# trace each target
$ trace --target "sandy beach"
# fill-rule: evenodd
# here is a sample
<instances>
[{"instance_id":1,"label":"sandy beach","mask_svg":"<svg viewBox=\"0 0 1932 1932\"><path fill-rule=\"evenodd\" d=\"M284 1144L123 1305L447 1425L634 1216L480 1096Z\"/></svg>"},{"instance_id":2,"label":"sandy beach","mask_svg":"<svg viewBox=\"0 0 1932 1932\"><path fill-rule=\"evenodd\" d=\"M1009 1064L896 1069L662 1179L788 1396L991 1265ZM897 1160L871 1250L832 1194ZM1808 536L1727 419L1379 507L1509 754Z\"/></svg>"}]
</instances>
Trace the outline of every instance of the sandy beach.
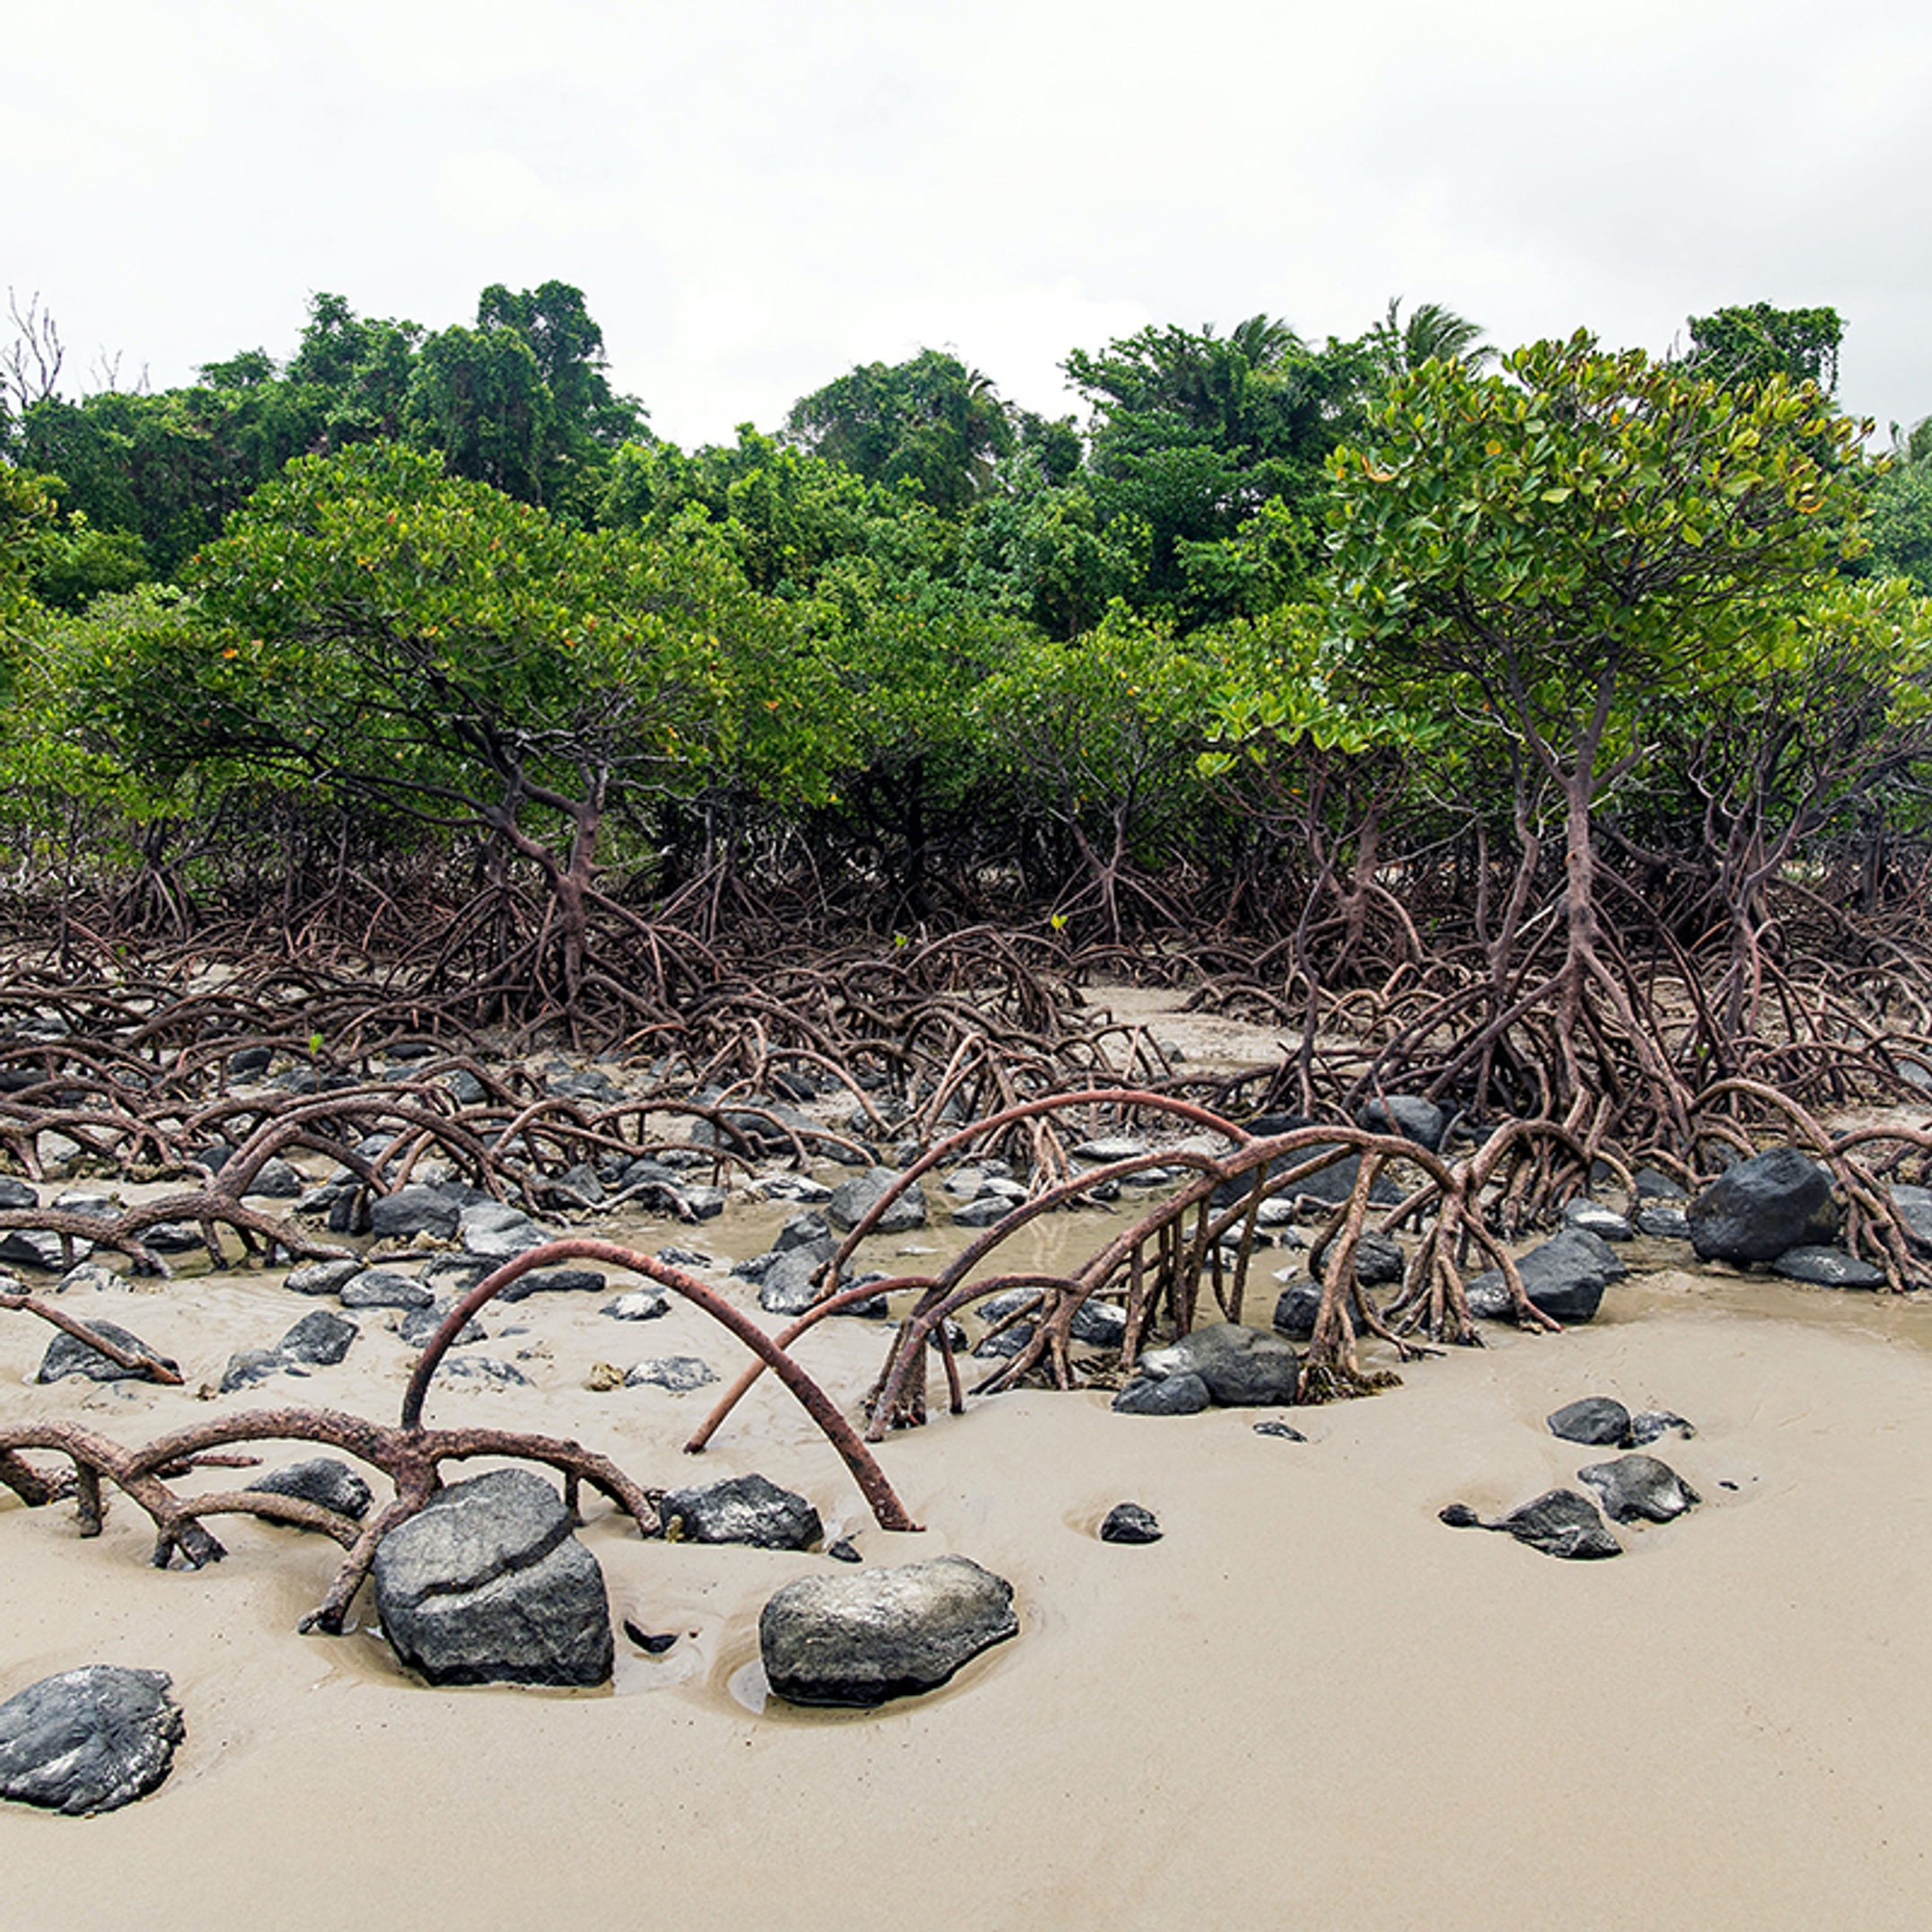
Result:
<instances>
[{"instance_id":1,"label":"sandy beach","mask_svg":"<svg viewBox=\"0 0 1932 1932\"><path fill-rule=\"evenodd\" d=\"M228 1518L229 1560L198 1574L147 1568L145 1522L122 1503L99 1542L79 1541L68 1510L0 1507L0 1696L89 1660L168 1669L189 1727L170 1782L144 1804L90 1822L0 1810L6 1925L23 1928L617 1925L648 1916L691 1928L1248 1924L1280 1918L1322 1927L1908 1926L1932 1912L1922 1817L1932 1791L1932 1309L1662 1269L1618 1284L1595 1324L1551 1338L1491 1330L1492 1346L1421 1363L1380 1398L1294 1413L1306 1445L1256 1435L1252 1410L1161 1420L1111 1414L1104 1394L1020 1391L887 1442L881 1456L926 1532L890 1536L871 1526L846 1471L768 1377L702 1460L677 1451L707 1398L582 1386L593 1361L691 1351L731 1370L730 1344L689 1310L638 1326L600 1316L593 1296L542 1297L489 1312L487 1352L521 1364L530 1389L438 1388L431 1416L574 1432L653 1485L758 1471L804 1494L876 1564L959 1550L1014 1583L1023 1628L936 1694L868 1714L810 1714L760 1699L754 1621L770 1591L824 1558L643 1541L595 1503L584 1535L606 1570L615 1617L680 1639L662 1659L623 1641L612 1691L432 1690L399 1674L378 1638L296 1636L335 1564L322 1540ZM161 1292L68 1295L75 1313L119 1320L183 1362L186 1390L26 1386L47 1331L22 1317L0 1327L0 1416L68 1412L131 1441L206 1410L195 1388L307 1307L275 1274L180 1280ZM1552 1438L1543 1415L1586 1392L1679 1410L1700 1433L1657 1447L1708 1500L1673 1525L1621 1530L1621 1560L1571 1565L1435 1520L1453 1499L1499 1514L1603 1454ZM221 1402L299 1399L392 1413L410 1351L368 1317L346 1364ZM848 1403L864 1391L883 1347L878 1324L842 1319L804 1345L807 1362ZM1144 1549L1100 1543L1098 1520L1123 1497L1151 1506L1167 1533ZM751 1252L777 1211L743 1209L704 1234Z\"/></svg>"}]
</instances>

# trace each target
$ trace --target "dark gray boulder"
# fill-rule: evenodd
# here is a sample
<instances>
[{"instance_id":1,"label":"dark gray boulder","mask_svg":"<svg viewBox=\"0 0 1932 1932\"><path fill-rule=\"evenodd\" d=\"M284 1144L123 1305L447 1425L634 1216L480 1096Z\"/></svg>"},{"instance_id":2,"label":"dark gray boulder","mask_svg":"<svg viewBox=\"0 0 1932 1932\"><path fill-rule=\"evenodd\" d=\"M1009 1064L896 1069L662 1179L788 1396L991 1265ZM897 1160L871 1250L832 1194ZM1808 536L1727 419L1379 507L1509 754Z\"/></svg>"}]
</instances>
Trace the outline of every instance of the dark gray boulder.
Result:
<instances>
[{"instance_id":1,"label":"dark gray boulder","mask_svg":"<svg viewBox=\"0 0 1932 1932\"><path fill-rule=\"evenodd\" d=\"M1611 1397L1592 1396L1571 1402L1546 1418L1550 1431L1559 1438L1588 1445L1616 1446L1626 1442L1632 1417L1625 1405Z\"/></svg>"},{"instance_id":2,"label":"dark gray boulder","mask_svg":"<svg viewBox=\"0 0 1932 1932\"><path fill-rule=\"evenodd\" d=\"M10 1176L0 1176L0 1209L19 1209L34 1208L40 1205L38 1190L31 1184Z\"/></svg>"},{"instance_id":3,"label":"dark gray boulder","mask_svg":"<svg viewBox=\"0 0 1932 1932\"><path fill-rule=\"evenodd\" d=\"M328 1309L318 1309L296 1322L283 1337L277 1349L282 1357L308 1366L327 1366L341 1363L360 1331L356 1323Z\"/></svg>"},{"instance_id":4,"label":"dark gray boulder","mask_svg":"<svg viewBox=\"0 0 1932 1932\"><path fill-rule=\"evenodd\" d=\"M1891 1199L1904 1225L1909 1243L1914 1252L1922 1256L1932 1254L1932 1190L1901 1183L1891 1190Z\"/></svg>"},{"instance_id":5,"label":"dark gray boulder","mask_svg":"<svg viewBox=\"0 0 1932 1932\"><path fill-rule=\"evenodd\" d=\"M1517 1260L1517 1268L1531 1303L1554 1320L1571 1325L1588 1322L1597 1314L1606 1286L1629 1271L1606 1242L1582 1228L1568 1228ZM1471 1312L1489 1320L1507 1316L1510 1306L1506 1284L1500 1269L1491 1269L1471 1278L1466 1290Z\"/></svg>"},{"instance_id":6,"label":"dark gray boulder","mask_svg":"<svg viewBox=\"0 0 1932 1932\"><path fill-rule=\"evenodd\" d=\"M1690 1222L1685 1208L1676 1202L1646 1202L1638 1207L1634 1220L1635 1231L1655 1239L1690 1240Z\"/></svg>"},{"instance_id":7,"label":"dark gray boulder","mask_svg":"<svg viewBox=\"0 0 1932 1932\"><path fill-rule=\"evenodd\" d=\"M140 1369L123 1367L81 1339L63 1330L56 1334L46 1350L34 1379L44 1385L77 1374L99 1383L147 1379ZM103 1321L83 1324L93 1333L124 1351L178 1372L178 1366L126 1330L111 1322Z\"/></svg>"},{"instance_id":8,"label":"dark gray boulder","mask_svg":"<svg viewBox=\"0 0 1932 1932\"><path fill-rule=\"evenodd\" d=\"M1788 1249L1809 1243L1829 1242L1835 1230L1831 1178L1828 1171L1792 1146L1779 1146L1738 1163L1699 1194L1687 1209L1691 1241L1699 1258L1743 1264L1771 1261Z\"/></svg>"},{"instance_id":9,"label":"dark gray boulder","mask_svg":"<svg viewBox=\"0 0 1932 1932\"><path fill-rule=\"evenodd\" d=\"M662 1514L667 1540L714 1544L733 1543L773 1550L804 1550L820 1541L823 1532L820 1515L806 1498L777 1486L758 1473L724 1480L709 1485L668 1492L663 1500Z\"/></svg>"},{"instance_id":10,"label":"dark gray boulder","mask_svg":"<svg viewBox=\"0 0 1932 1932\"><path fill-rule=\"evenodd\" d=\"M294 1269L285 1278L284 1286L293 1292L309 1296L320 1296L338 1293L344 1285L364 1271L362 1261L354 1258L316 1260Z\"/></svg>"},{"instance_id":11,"label":"dark gray boulder","mask_svg":"<svg viewBox=\"0 0 1932 1932\"><path fill-rule=\"evenodd\" d=\"M384 1239L407 1240L422 1232L439 1239L451 1239L457 1232L461 1210L458 1204L438 1190L414 1182L372 1201L368 1211L372 1233Z\"/></svg>"},{"instance_id":12,"label":"dark gray boulder","mask_svg":"<svg viewBox=\"0 0 1932 1932\"><path fill-rule=\"evenodd\" d=\"M1331 1163L1296 1182L1286 1193L1289 1199L1310 1199L1325 1206L1339 1206L1351 1195L1360 1169L1360 1158L1336 1143L1316 1143L1268 1163L1265 1174L1271 1179L1317 1158L1329 1157ZM1260 1170L1251 1170L1220 1183L1211 1197L1213 1208L1223 1208L1248 1197L1260 1184ZM1375 1206L1394 1206L1401 1199L1386 1176L1378 1176L1370 1187L1369 1202ZM1288 1129L1269 1127L1269 1133ZM1251 1130L1257 1130L1259 1123L1251 1123ZM1311 1124L1295 1120L1295 1125Z\"/></svg>"},{"instance_id":13,"label":"dark gray boulder","mask_svg":"<svg viewBox=\"0 0 1932 1932\"><path fill-rule=\"evenodd\" d=\"M1448 1120L1441 1107L1418 1096L1397 1094L1366 1103L1358 1117L1359 1125L1374 1132L1402 1136L1433 1151L1439 1146Z\"/></svg>"},{"instance_id":14,"label":"dark gray boulder","mask_svg":"<svg viewBox=\"0 0 1932 1932\"><path fill-rule=\"evenodd\" d=\"M1138 1364L1142 1375L1160 1379L1190 1373L1201 1378L1214 1401L1225 1406L1272 1406L1294 1403L1299 1386L1299 1359L1293 1347L1278 1334L1241 1324L1220 1323L1194 1330L1173 1344L1145 1354Z\"/></svg>"},{"instance_id":15,"label":"dark gray boulder","mask_svg":"<svg viewBox=\"0 0 1932 1932\"><path fill-rule=\"evenodd\" d=\"M388 1269L366 1269L341 1286L338 1297L344 1309L373 1308L417 1309L430 1307L435 1298L430 1290L416 1280Z\"/></svg>"},{"instance_id":16,"label":"dark gray boulder","mask_svg":"<svg viewBox=\"0 0 1932 1932\"><path fill-rule=\"evenodd\" d=\"M1441 1520L1453 1527L1477 1527L1507 1534L1546 1555L1568 1559L1597 1559L1621 1555L1621 1548L1590 1499L1573 1490L1556 1488L1497 1521L1485 1524L1467 1505L1454 1504L1440 1512Z\"/></svg>"},{"instance_id":17,"label":"dark gray boulder","mask_svg":"<svg viewBox=\"0 0 1932 1932\"><path fill-rule=\"evenodd\" d=\"M270 1471L248 1487L250 1492L285 1496L304 1500L356 1521L364 1519L373 1499L368 1483L347 1465L335 1458L319 1456Z\"/></svg>"},{"instance_id":18,"label":"dark gray boulder","mask_svg":"<svg viewBox=\"0 0 1932 1932\"><path fill-rule=\"evenodd\" d=\"M411 1348L424 1348L452 1313L456 1305L456 1298L438 1298L426 1306L406 1311L398 1330L401 1339ZM460 1347L472 1345L487 1339L487 1332L476 1320L465 1321L450 1346Z\"/></svg>"},{"instance_id":19,"label":"dark gray boulder","mask_svg":"<svg viewBox=\"0 0 1932 1932\"><path fill-rule=\"evenodd\" d=\"M297 1199L304 1190L308 1183L299 1171L285 1160L272 1158L262 1164L246 1188L245 1192L250 1198L289 1199Z\"/></svg>"},{"instance_id":20,"label":"dark gray boulder","mask_svg":"<svg viewBox=\"0 0 1932 1932\"><path fill-rule=\"evenodd\" d=\"M1153 1513L1137 1503L1123 1502L1112 1506L1101 1526L1098 1535L1102 1541L1128 1544L1147 1544L1160 1540L1164 1532Z\"/></svg>"},{"instance_id":21,"label":"dark gray boulder","mask_svg":"<svg viewBox=\"0 0 1932 1932\"><path fill-rule=\"evenodd\" d=\"M1643 1520L1667 1523L1694 1506L1701 1498L1666 1463L1647 1454L1631 1453L1610 1462L1588 1466L1578 1471L1580 1480L1598 1493L1606 1514L1620 1524Z\"/></svg>"},{"instance_id":22,"label":"dark gray boulder","mask_svg":"<svg viewBox=\"0 0 1932 1932\"><path fill-rule=\"evenodd\" d=\"M773 1244L773 1251L782 1253L798 1247L827 1243L825 1251L829 1256L830 1227L824 1216L814 1210L807 1210L793 1216L787 1219Z\"/></svg>"},{"instance_id":23,"label":"dark gray boulder","mask_svg":"<svg viewBox=\"0 0 1932 1932\"><path fill-rule=\"evenodd\" d=\"M912 1565L807 1576L784 1586L767 1602L760 1619L760 1645L766 1677L774 1693L795 1704L871 1708L893 1698L931 1690L948 1681L965 1662L1019 1632L1010 1584L966 1558L945 1556Z\"/></svg>"},{"instance_id":24,"label":"dark gray boulder","mask_svg":"<svg viewBox=\"0 0 1932 1932\"><path fill-rule=\"evenodd\" d=\"M1887 1278L1883 1269L1839 1248L1807 1244L1787 1249L1772 1262L1773 1272L1787 1278L1814 1285L1849 1289L1873 1290L1885 1287Z\"/></svg>"},{"instance_id":25,"label":"dark gray boulder","mask_svg":"<svg viewBox=\"0 0 1932 1932\"><path fill-rule=\"evenodd\" d=\"M400 1660L434 1684L501 1682L572 1686L598 1685L611 1674L613 1642L606 1588L601 1568L573 1533L572 1519L555 1489L526 1468L507 1468L450 1486L382 1541L373 1568L380 1624Z\"/></svg>"},{"instance_id":26,"label":"dark gray boulder","mask_svg":"<svg viewBox=\"0 0 1932 1932\"><path fill-rule=\"evenodd\" d=\"M1210 1407L1212 1400L1206 1382L1198 1374L1181 1373L1158 1377L1137 1376L1120 1390L1110 1405L1114 1411L1125 1414L1150 1416L1173 1416L1197 1414Z\"/></svg>"},{"instance_id":27,"label":"dark gray boulder","mask_svg":"<svg viewBox=\"0 0 1932 1932\"><path fill-rule=\"evenodd\" d=\"M42 1680L0 1705L0 1796L71 1815L92 1814L118 1809L154 1791L165 1778L186 1730L182 1714L168 1695L172 1682L166 1673L95 1664Z\"/></svg>"},{"instance_id":28,"label":"dark gray boulder","mask_svg":"<svg viewBox=\"0 0 1932 1932\"><path fill-rule=\"evenodd\" d=\"M472 1204L462 1208L459 1216L459 1229L463 1248L469 1253L493 1261L507 1260L557 1238L554 1233L532 1221L527 1215L503 1203L491 1201Z\"/></svg>"},{"instance_id":29,"label":"dark gray boulder","mask_svg":"<svg viewBox=\"0 0 1932 1932\"><path fill-rule=\"evenodd\" d=\"M995 1225L1013 1211L1015 1203L1001 1195L989 1193L982 1195L952 1210L949 1217L953 1225L962 1228L977 1230Z\"/></svg>"},{"instance_id":30,"label":"dark gray boulder","mask_svg":"<svg viewBox=\"0 0 1932 1932\"><path fill-rule=\"evenodd\" d=\"M1374 1233L1364 1233L1358 1240L1355 1259L1357 1280L1364 1287L1385 1286L1401 1281L1406 1260L1399 1243L1392 1238ZM1318 1278L1326 1279L1326 1265L1337 1244L1330 1243L1311 1255L1311 1271Z\"/></svg>"},{"instance_id":31,"label":"dark gray boulder","mask_svg":"<svg viewBox=\"0 0 1932 1932\"><path fill-rule=\"evenodd\" d=\"M824 1210L831 1227L847 1234L900 1178L899 1171L883 1167L872 1167L836 1188ZM923 1190L915 1182L898 1197L873 1230L880 1234L896 1234L926 1226L928 1210Z\"/></svg>"}]
</instances>

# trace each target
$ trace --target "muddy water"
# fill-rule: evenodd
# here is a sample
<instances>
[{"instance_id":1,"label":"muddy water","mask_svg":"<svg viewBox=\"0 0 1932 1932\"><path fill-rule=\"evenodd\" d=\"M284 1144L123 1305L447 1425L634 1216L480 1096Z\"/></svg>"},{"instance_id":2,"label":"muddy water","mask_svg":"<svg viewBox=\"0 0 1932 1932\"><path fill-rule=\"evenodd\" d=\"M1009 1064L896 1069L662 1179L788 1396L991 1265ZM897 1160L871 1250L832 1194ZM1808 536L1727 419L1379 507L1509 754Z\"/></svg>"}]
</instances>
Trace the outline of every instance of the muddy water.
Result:
<instances>
[{"instance_id":1,"label":"muddy water","mask_svg":"<svg viewBox=\"0 0 1932 1932\"><path fill-rule=\"evenodd\" d=\"M486 1312L487 1351L529 1375L527 1390L438 1383L430 1417L576 1435L653 1485L758 1471L802 1491L876 1564L958 1550L1014 1582L1023 1631L935 1696L869 1715L800 1713L760 1699L755 1619L770 1591L821 1557L641 1542L596 1504L586 1529L620 1619L679 1639L659 1658L623 1642L613 1689L575 1695L431 1690L400 1678L366 1629L338 1641L293 1634L333 1569L333 1546L264 1525L223 1524L230 1559L198 1575L148 1569L141 1520L119 1507L99 1542L80 1543L65 1513L0 1507L0 1694L91 1659L171 1670L190 1727L173 1779L154 1800L91 1822L0 1811L0 1924L9 1928L602 1927L649 1917L688 1927L1318 1926L1920 1926L1932 1910L1922 1822L1932 1797L1932 1308L1667 1269L1653 1249L1590 1328L1426 1360L1379 1399L1298 1414L1306 1445L1258 1436L1241 1411L1167 1421L1113 1416L1103 1395L1019 1392L890 1440L880 1455L925 1531L895 1537L872 1528L845 1469L768 1377L697 1462L678 1447L712 1395L584 1389L593 1365L691 1353L732 1374L735 1345L691 1309L638 1325L601 1316L601 1296L543 1297ZM1593 1392L1690 1416L1699 1435L1659 1448L1708 1500L1680 1524L1622 1532L1623 1560L1572 1567L1435 1521L1450 1500L1506 1509L1597 1456L1550 1437L1542 1416ZM28 1386L45 1334L22 1316L0 1324L0 1418L66 1413L132 1440L198 1416L231 1349L269 1344L313 1304L281 1289L277 1274L187 1278L158 1292L69 1296L75 1313L118 1320L183 1363L185 1391ZM213 1404L308 1400L391 1415L414 1354L368 1314L347 1363ZM849 1410L874 1375L887 1339L877 1322L833 1319L800 1352ZM790 1208L738 1204L699 1229L636 1220L622 1234L730 1259L764 1248ZM1024 1265L1063 1264L1123 1224L1090 1211L1043 1223ZM948 1229L869 1243L866 1266L931 1269L965 1237ZM1101 1545L1094 1527L1124 1497L1153 1507L1168 1534L1145 1550Z\"/></svg>"}]
</instances>

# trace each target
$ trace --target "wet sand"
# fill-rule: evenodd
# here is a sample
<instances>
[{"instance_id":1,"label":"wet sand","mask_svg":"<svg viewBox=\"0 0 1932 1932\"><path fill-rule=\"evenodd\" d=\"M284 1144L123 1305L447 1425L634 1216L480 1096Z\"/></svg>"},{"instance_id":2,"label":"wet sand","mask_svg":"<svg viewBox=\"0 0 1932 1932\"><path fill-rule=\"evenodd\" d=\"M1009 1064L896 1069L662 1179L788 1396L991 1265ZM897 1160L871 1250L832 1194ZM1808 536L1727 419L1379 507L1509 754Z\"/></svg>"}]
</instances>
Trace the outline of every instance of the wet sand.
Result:
<instances>
[{"instance_id":1,"label":"wet sand","mask_svg":"<svg viewBox=\"0 0 1932 1932\"><path fill-rule=\"evenodd\" d=\"M1932 1306L1664 1269L1654 1247L1591 1326L1551 1338L1491 1330L1492 1344L1407 1367L1403 1386L1371 1401L1291 1413L1305 1445L1255 1435L1253 1410L1167 1420L1112 1415L1103 1393L1014 1392L888 1441L880 1457L926 1531L893 1536L873 1528L844 1466L768 1377L698 1460L678 1448L716 1391L585 1390L592 1365L695 1353L731 1375L736 1345L689 1308L641 1325L601 1316L602 1295L545 1296L486 1312L487 1354L517 1364L533 1385L506 1392L439 1382L429 1418L571 1433L664 1488L756 1470L804 1494L876 1565L958 1550L1014 1583L1023 1629L936 1694L864 1715L760 1707L754 1625L765 1598L823 1557L639 1541L594 1498L584 1538L604 1566L616 1619L680 1638L661 1659L619 1639L615 1688L584 1694L430 1690L399 1674L378 1638L294 1635L336 1566L332 1543L223 1518L229 1559L201 1573L153 1571L145 1519L121 1502L100 1541L80 1542L69 1510L0 1506L0 1698L85 1661L168 1669L189 1726L171 1781L145 1803L91 1822L0 1806L0 1927L42 1928L1916 1928L1932 1918L1924 1822L1932 1796ZM26 1384L49 1332L24 1316L0 1317L0 1418L68 1413L128 1441L210 1413L197 1395L236 1348L269 1345L315 1303L281 1289L279 1271L65 1298L75 1313L118 1321L183 1363L186 1390ZM1620 1528L1623 1559L1574 1565L1436 1521L1451 1500L1498 1515L1610 1453L1557 1442L1542 1417L1590 1392L1684 1413L1700 1433L1655 1446L1707 1499L1671 1526ZM392 1417L413 1354L372 1313L344 1365L221 1399L221 1409L309 1401ZM802 1357L851 1410L886 1346L880 1324L841 1318L801 1345ZM736 1205L701 1229L632 1225L638 1245L756 1252L790 1210ZM1099 1519L1122 1498L1149 1506L1167 1533L1147 1548L1102 1545ZM872 1243L871 1266L956 1239L949 1231ZM1040 1237L1092 1246L1102 1225L1080 1214Z\"/></svg>"}]
</instances>

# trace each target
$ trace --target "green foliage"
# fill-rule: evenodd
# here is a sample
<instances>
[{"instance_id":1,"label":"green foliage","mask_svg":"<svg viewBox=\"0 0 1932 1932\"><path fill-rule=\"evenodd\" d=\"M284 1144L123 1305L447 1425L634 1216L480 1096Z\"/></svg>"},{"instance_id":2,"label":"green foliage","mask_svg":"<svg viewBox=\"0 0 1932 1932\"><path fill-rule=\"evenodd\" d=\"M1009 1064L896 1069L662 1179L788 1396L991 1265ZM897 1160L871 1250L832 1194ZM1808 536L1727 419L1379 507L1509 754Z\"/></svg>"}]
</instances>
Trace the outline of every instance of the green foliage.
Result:
<instances>
[{"instance_id":1,"label":"green foliage","mask_svg":"<svg viewBox=\"0 0 1932 1932\"><path fill-rule=\"evenodd\" d=\"M927 349L905 363L864 364L795 403L786 420L786 440L845 467L870 483L887 486L910 481L935 511L958 514L989 490L999 462L1015 448L1014 426L990 380L944 352Z\"/></svg>"},{"instance_id":2,"label":"green foliage","mask_svg":"<svg viewBox=\"0 0 1932 1932\"><path fill-rule=\"evenodd\" d=\"M1866 567L1874 574L1908 578L1921 593L1932 593L1932 452L1915 460L1892 465L1872 487L1868 526L1870 549Z\"/></svg>"},{"instance_id":3,"label":"green foliage","mask_svg":"<svg viewBox=\"0 0 1932 1932\"><path fill-rule=\"evenodd\" d=\"M1695 372L1730 388L1780 378L1793 386L1810 382L1828 395L1836 389L1843 323L1836 310L1829 307L1784 310L1761 303L1721 308L1710 316L1690 318L1692 347L1687 360Z\"/></svg>"}]
</instances>

